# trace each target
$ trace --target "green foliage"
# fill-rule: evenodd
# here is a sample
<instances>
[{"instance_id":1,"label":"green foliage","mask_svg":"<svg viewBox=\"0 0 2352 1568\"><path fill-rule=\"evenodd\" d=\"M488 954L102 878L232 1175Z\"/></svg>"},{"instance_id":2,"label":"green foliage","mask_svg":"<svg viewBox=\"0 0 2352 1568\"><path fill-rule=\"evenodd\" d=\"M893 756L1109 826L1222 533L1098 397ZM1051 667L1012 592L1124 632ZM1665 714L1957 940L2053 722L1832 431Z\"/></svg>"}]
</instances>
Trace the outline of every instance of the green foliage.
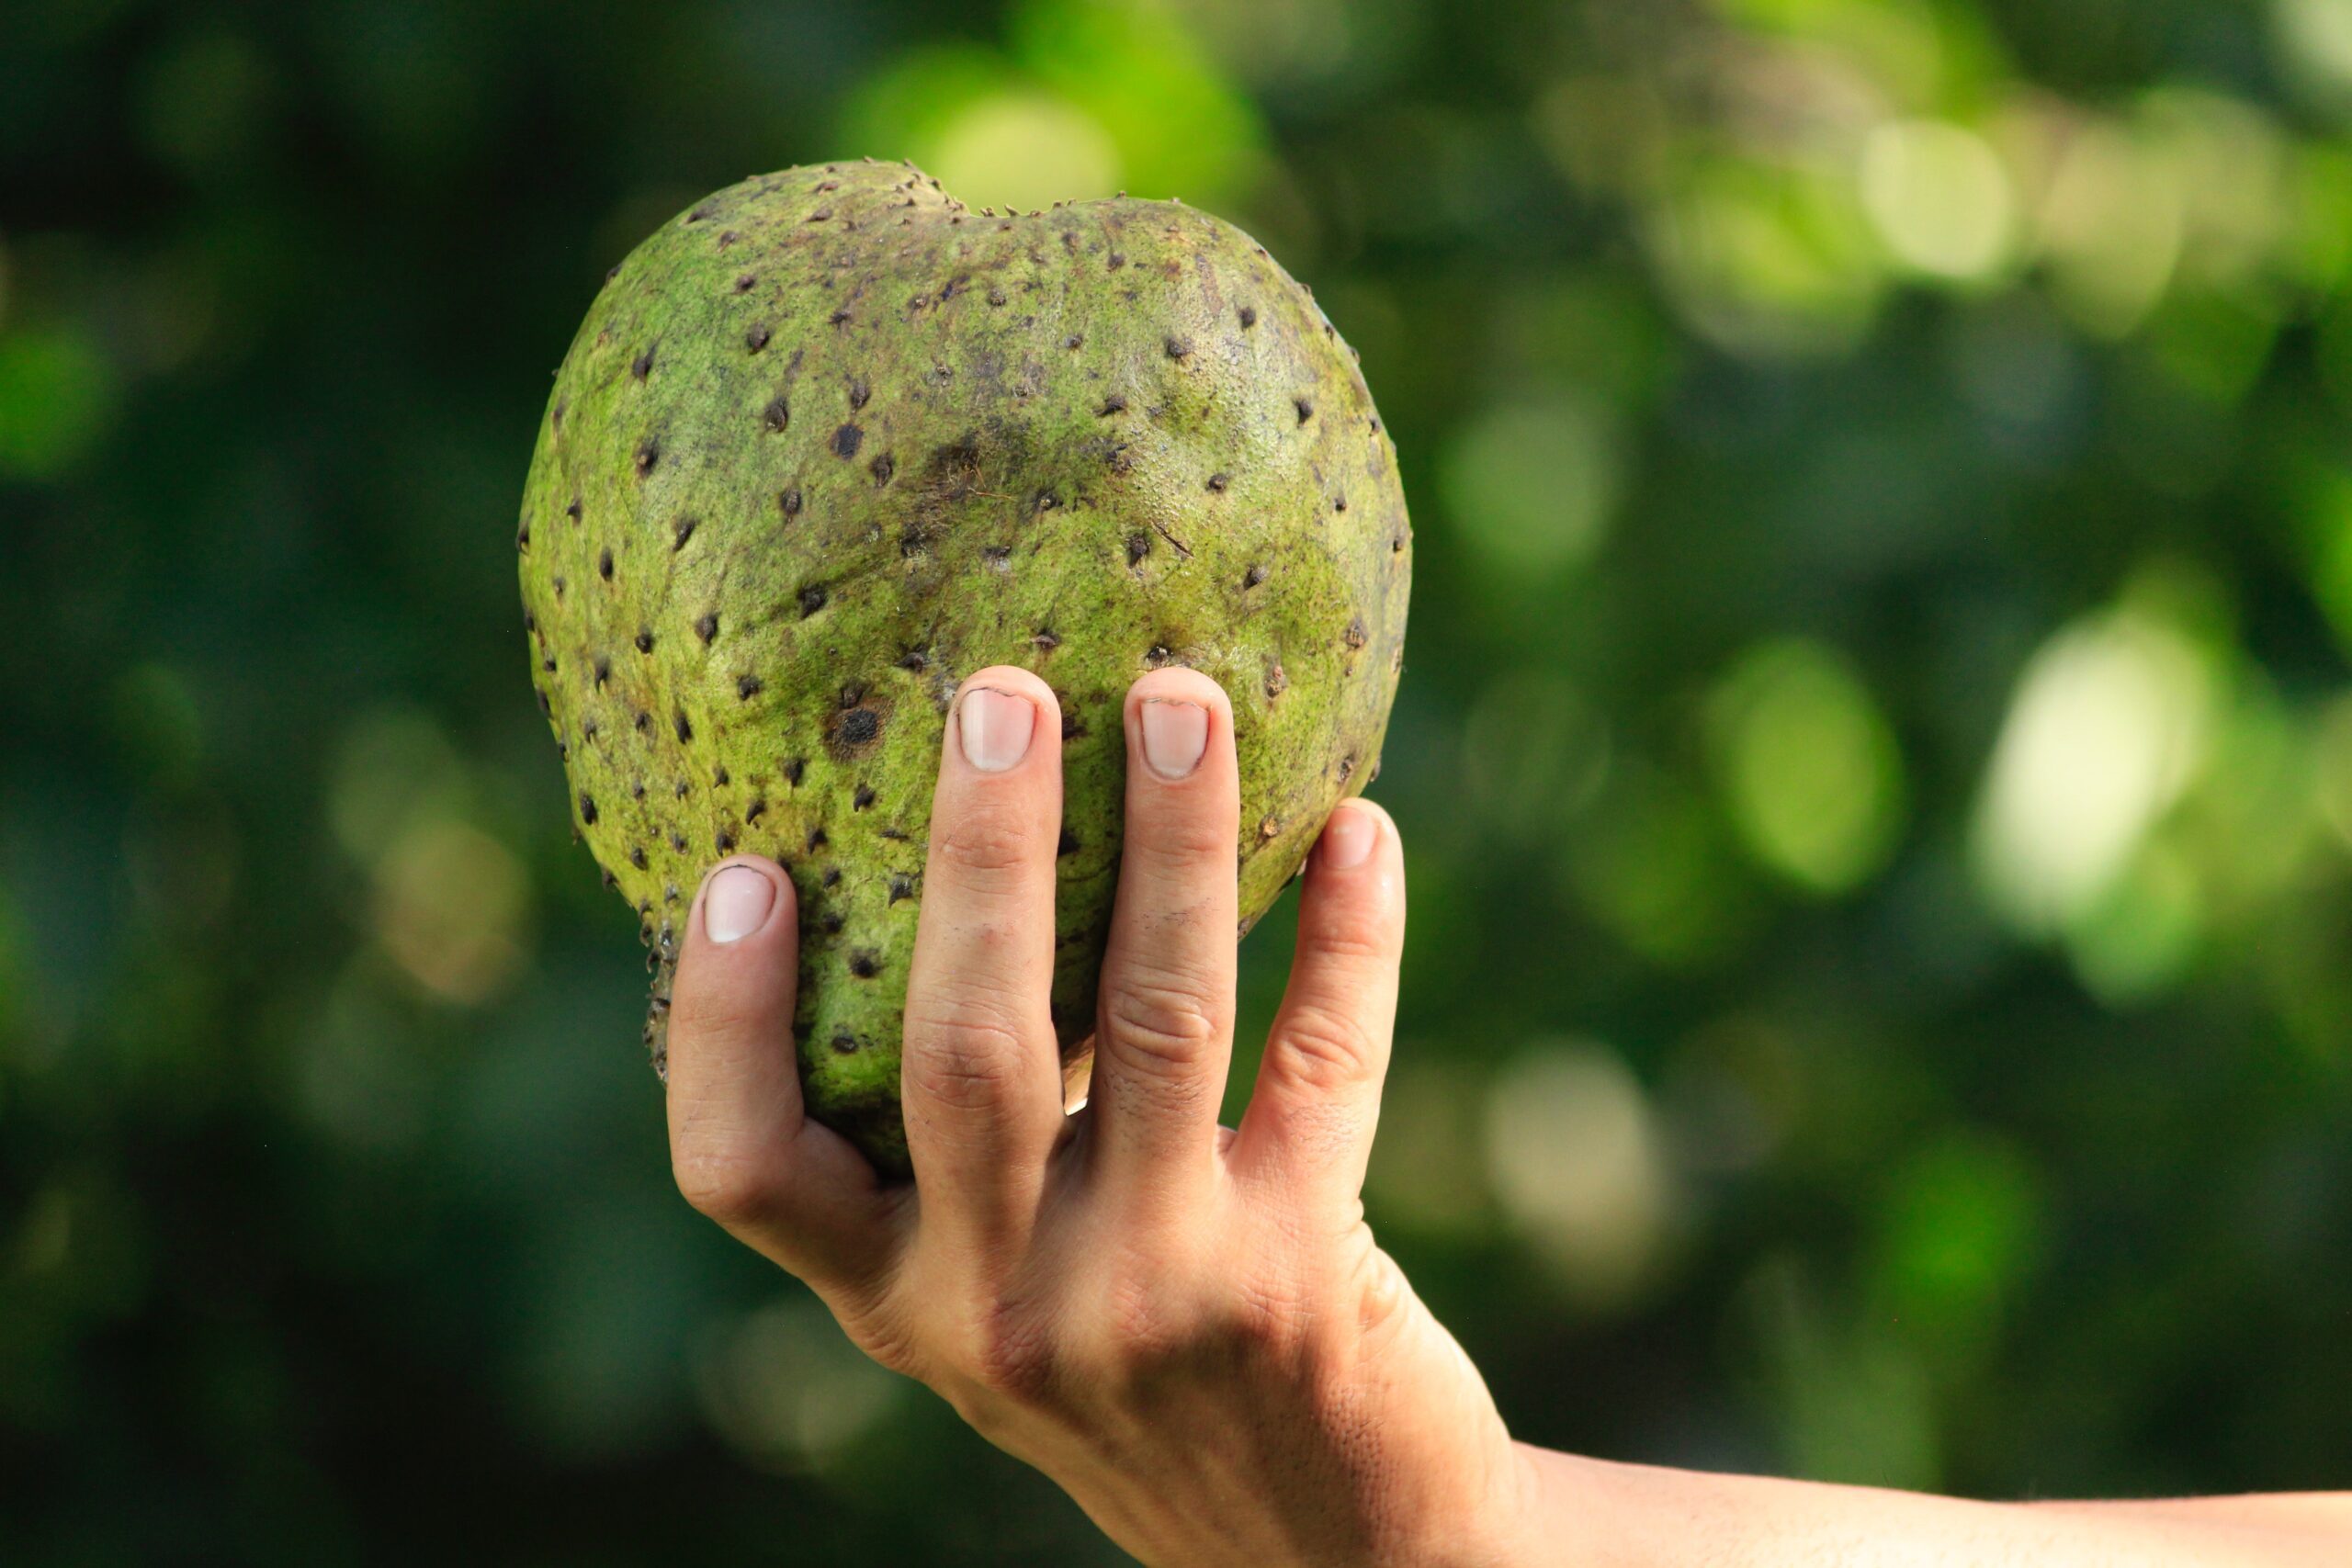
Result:
<instances>
[{"instance_id":1,"label":"green foliage","mask_svg":"<svg viewBox=\"0 0 2352 1568\"><path fill-rule=\"evenodd\" d=\"M1368 1200L1384 1235L1489 1375L1522 1436L1616 1456L2037 1495L2340 1484L2352 1442L2352 7L2343 0L1724 0L1688 7L1415 0L1148 0L617 6L55 4L11 18L0 73L0 613L11 655L0 766L0 1535L11 1561L1110 1562L1073 1507L842 1343L803 1293L683 1210L668 1182L632 925L569 838L567 791L521 668L510 541L547 378L610 265L665 215L751 171L838 156L916 157L974 204L1181 196L1266 242L1355 344L1397 449L1419 537L1409 660L1376 788L1408 835L1415 908L1397 1072ZM1244 946L1246 1010L1262 1024L1287 951L1283 904Z\"/></svg>"}]
</instances>

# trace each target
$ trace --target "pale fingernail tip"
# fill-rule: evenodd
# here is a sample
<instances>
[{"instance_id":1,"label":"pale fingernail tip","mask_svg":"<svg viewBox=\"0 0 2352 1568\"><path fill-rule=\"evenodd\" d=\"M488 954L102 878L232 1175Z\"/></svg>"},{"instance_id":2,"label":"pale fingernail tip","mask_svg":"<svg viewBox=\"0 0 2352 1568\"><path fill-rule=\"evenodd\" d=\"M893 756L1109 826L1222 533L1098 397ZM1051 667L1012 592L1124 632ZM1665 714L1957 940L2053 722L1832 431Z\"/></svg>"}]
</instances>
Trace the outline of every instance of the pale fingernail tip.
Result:
<instances>
[{"instance_id":1,"label":"pale fingernail tip","mask_svg":"<svg viewBox=\"0 0 2352 1568\"><path fill-rule=\"evenodd\" d=\"M967 691L959 705L957 727L963 751L970 765L983 773L1001 773L1013 767L1026 755L1035 728L1037 709L1027 698L989 687L975 687Z\"/></svg>"},{"instance_id":2,"label":"pale fingernail tip","mask_svg":"<svg viewBox=\"0 0 2352 1568\"><path fill-rule=\"evenodd\" d=\"M773 912L777 898L774 883L751 866L735 864L722 867L712 876L704 897L703 918L705 932L713 942L727 945L762 930Z\"/></svg>"},{"instance_id":3,"label":"pale fingernail tip","mask_svg":"<svg viewBox=\"0 0 2352 1568\"><path fill-rule=\"evenodd\" d=\"M1334 869L1347 869L1362 864L1370 855L1378 837L1378 824L1374 812L1344 804L1330 818L1322 837L1322 852L1326 864Z\"/></svg>"},{"instance_id":4,"label":"pale fingernail tip","mask_svg":"<svg viewBox=\"0 0 2352 1568\"><path fill-rule=\"evenodd\" d=\"M1162 778L1173 781L1189 776L1198 765L1205 750L1209 727L1208 710L1199 703L1170 698L1145 698L1138 706L1143 754L1148 766Z\"/></svg>"}]
</instances>

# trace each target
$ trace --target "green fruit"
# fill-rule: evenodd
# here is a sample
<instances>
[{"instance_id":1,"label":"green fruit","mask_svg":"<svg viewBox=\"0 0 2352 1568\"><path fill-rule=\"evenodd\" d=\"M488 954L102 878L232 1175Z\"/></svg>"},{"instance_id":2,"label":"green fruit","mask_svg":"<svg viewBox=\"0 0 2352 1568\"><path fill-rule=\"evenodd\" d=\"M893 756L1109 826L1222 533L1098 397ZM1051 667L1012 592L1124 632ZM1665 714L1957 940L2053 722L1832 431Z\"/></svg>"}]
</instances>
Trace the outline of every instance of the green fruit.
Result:
<instances>
[{"instance_id":1,"label":"green fruit","mask_svg":"<svg viewBox=\"0 0 2352 1568\"><path fill-rule=\"evenodd\" d=\"M775 856L799 890L803 941L796 1034L809 1109L892 1172L906 1168L898 1093L900 1019L922 887L930 806L947 706L961 677L994 662L1031 668L1056 690L1064 710L1065 799L1053 1007L1066 1053L1088 1040L1121 842L1123 694L1147 670L1182 663L1214 676L1232 697L1245 812L1237 850L1244 930L1296 871L1333 805L1372 777L1402 660L1410 538L1394 453L1352 356L1305 290L1239 230L1181 204L1117 198L1023 213L972 212L910 166L866 163L786 170L728 187L662 228L610 275L557 375L521 508L521 578L537 689L567 761L579 831L636 912L659 964L647 1043L662 1065L670 964L688 903L711 863L736 851Z\"/></svg>"}]
</instances>

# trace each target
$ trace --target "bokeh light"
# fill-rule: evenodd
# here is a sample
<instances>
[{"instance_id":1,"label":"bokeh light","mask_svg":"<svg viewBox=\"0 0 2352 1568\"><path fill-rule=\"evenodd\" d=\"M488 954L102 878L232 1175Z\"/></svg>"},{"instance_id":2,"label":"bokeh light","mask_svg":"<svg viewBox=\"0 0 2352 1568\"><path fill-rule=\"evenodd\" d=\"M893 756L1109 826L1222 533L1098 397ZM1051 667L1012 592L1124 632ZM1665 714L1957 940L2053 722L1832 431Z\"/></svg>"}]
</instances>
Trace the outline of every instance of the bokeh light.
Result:
<instances>
[{"instance_id":1,"label":"bokeh light","mask_svg":"<svg viewBox=\"0 0 2352 1568\"><path fill-rule=\"evenodd\" d=\"M547 376L612 264L697 196L755 171L832 158L913 159L974 207L1171 196L1238 222L1298 277L1363 358L1417 524L1407 673L1374 789L1405 835L1413 908L1396 1052L1365 1200L1380 1240L1488 1377L1517 1436L1604 1455L2012 1496L2342 1485L2352 1406L2335 1368L2352 1303L2352 0L1993 6L1982 0L1714 0L1684 7L1419 0L1014 0L608 7L35 2L0 47L0 627L11 653L0 815L0 1554L42 1563L509 1557L537 1562L1094 1562L1106 1550L1082 1513L854 1349L815 1301L679 1203L638 1037L647 980L632 919L572 839L560 764L531 700L508 541ZM1245 942L1235 1113L1290 957L1286 901Z\"/></svg>"}]
</instances>

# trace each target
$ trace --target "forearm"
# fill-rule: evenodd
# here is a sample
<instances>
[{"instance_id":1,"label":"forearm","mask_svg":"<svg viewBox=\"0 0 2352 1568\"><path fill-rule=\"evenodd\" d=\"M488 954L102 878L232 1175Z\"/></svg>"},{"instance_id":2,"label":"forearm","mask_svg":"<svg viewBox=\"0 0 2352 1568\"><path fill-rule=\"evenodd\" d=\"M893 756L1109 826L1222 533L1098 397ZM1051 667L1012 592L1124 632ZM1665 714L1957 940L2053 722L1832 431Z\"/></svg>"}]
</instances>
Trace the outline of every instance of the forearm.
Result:
<instances>
[{"instance_id":1,"label":"forearm","mask_svg":"<svg viewBox=\"0 0 2352 1568\"><path fill-rule=\"evenodd\" d=\"M1949 1568L1986 1563L2017 1568L2337 1568L2352 1559L2352 1494L2132 1503L1983 1503L1877 1489L1607 1463L1522 1447L1532 1502L1528 1563L1593 1568Z\"/></svg>"}]
</instances>

